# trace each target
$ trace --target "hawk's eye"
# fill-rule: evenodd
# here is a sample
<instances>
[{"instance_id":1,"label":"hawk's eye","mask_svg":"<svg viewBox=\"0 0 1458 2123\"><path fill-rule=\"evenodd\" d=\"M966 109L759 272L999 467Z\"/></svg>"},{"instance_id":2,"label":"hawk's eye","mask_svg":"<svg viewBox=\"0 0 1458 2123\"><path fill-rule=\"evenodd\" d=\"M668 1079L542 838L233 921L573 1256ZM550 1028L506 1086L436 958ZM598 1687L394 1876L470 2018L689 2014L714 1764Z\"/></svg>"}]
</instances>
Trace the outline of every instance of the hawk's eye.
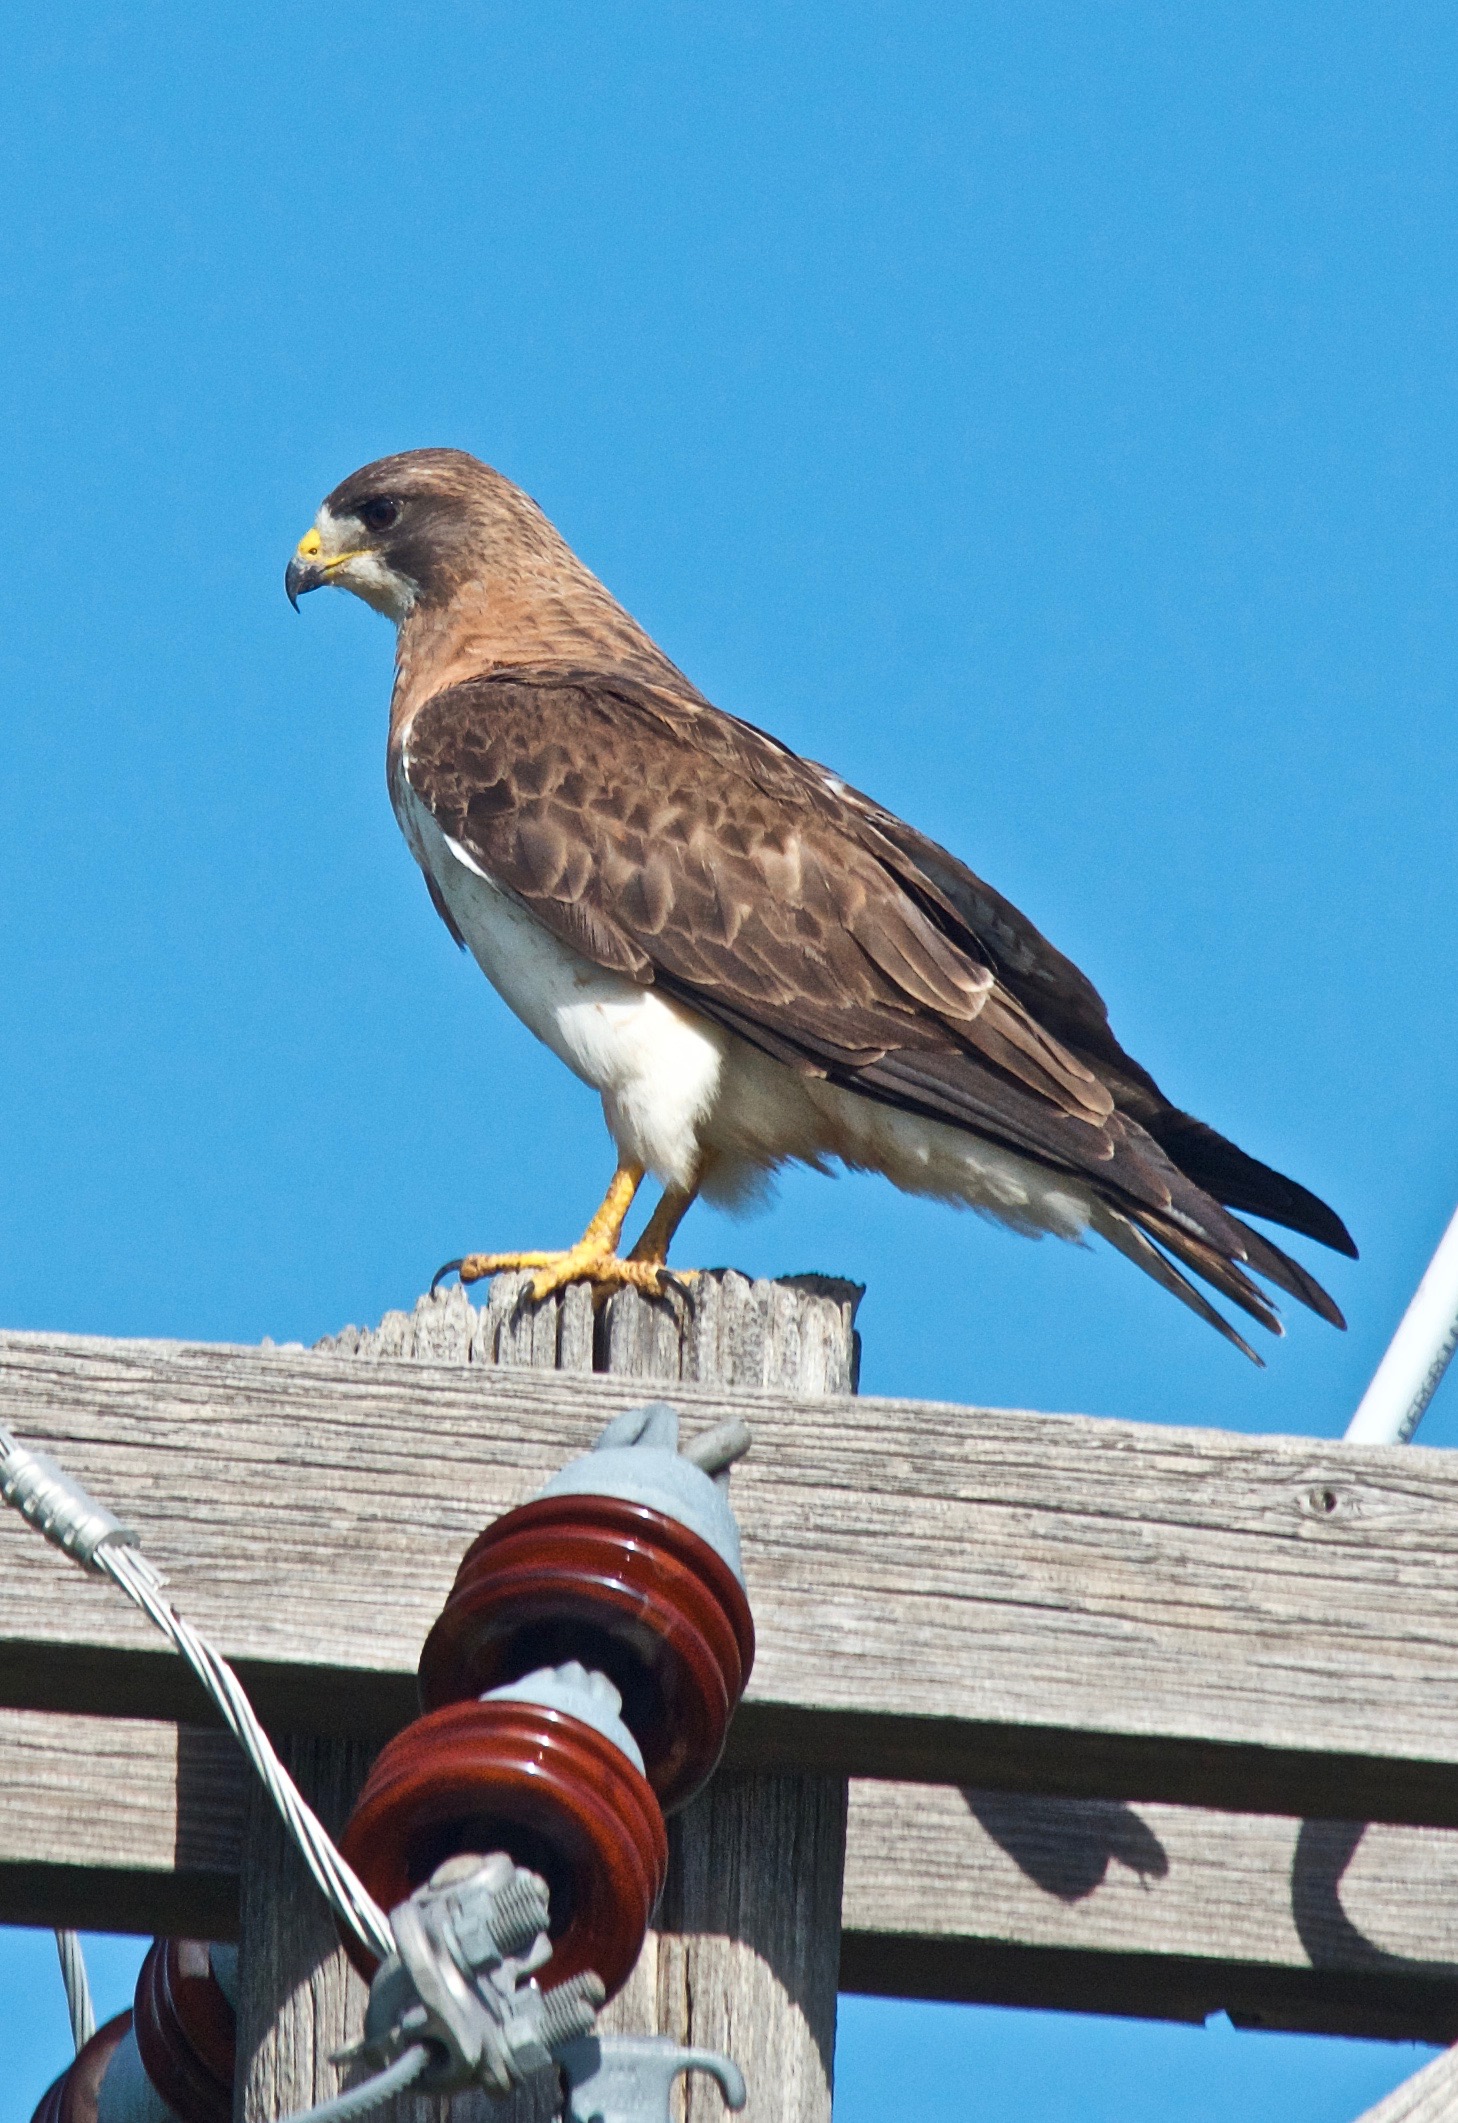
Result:
<instances>
[{"instance_id":1,"label":"hawk's eye","mask_svg":"<svg viewBox=\"0 0 1458 2123\"><path fill-rule=\"evenodd\" d=\"M387 531L397 522L401 512L401 504L396 499L381 497L364 502L359 511L360 519L367 529L376 533Z\"/></svg>"}]
</instances>

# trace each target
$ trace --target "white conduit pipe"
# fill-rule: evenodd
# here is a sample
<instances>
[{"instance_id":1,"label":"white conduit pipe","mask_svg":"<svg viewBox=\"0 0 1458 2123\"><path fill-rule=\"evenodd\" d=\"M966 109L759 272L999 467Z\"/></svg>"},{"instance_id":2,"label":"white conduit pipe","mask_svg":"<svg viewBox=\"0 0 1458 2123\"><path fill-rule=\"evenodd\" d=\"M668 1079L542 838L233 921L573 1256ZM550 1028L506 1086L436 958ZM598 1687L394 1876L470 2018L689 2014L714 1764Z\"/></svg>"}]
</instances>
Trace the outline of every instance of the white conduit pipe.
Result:
<instances>
[{"instance_id":1,"label":"white conduit pipe","mask_svg":"<svg viewBox=\"0 0 1458 2123\"><path fill-rule=\"evenodd\" d=\"M1344 1434L1349 1441L1401 1444L1410 1441L1458 1346L1458 1210L1454 1213L1394 1335ZM1437 2113L1428 2103L1444 2101L1436 2089L1428 2097L1414 2091L1439 2062L1452 2063L1452 2050L1406 2081L1378 2106L1385 2111L1391 2102L1412 2104L1404 2113Z\"/></svg>"},{"instance_id":2,"label":"white conduit pipe","mask_svg":"<svg viewBox=\"0 0 1458 2123\"><path fill-rule=\"evenodd\" d=\"M1349 1442L1402 1443L1410 1441L1458 1346L1458 1216L1455 1212L1379 1365L1344 1435Z\"/></svg>"}]
</instances>

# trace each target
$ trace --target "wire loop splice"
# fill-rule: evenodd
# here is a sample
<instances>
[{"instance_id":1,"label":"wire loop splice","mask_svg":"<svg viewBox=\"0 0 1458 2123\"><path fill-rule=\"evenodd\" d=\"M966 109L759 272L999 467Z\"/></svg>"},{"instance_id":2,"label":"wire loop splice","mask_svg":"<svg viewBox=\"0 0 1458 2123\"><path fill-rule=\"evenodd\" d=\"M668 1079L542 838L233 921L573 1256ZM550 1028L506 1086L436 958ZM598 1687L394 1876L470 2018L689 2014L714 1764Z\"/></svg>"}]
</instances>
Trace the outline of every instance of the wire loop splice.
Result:
<instances>
[{"instance_id":1,"label":"wire loop splice","mask_svg":"<svg viewBox=\"0 0 1458 2123\"><path fill-rule=\"evenodd\" d=\"M138 1547L139 1535L91 1497L82 1484L44 1454L22 1444L9 1432L0 1428L0 1496L57 1547L87 1567L96 1567L98 1552L108 1541Z\"/></svg>"}]
</instances>

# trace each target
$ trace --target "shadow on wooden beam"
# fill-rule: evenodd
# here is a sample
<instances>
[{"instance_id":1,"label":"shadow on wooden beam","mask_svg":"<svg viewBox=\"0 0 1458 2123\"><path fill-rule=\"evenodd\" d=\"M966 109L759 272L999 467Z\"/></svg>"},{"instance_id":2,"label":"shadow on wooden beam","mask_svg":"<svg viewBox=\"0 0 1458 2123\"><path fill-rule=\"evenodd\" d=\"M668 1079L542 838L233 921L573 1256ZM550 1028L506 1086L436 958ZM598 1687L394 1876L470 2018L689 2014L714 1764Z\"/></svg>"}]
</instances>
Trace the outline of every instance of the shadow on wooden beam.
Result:
<instances>
[{"instance_id":1,"label":"shadow on wooden beam","mask_svg":"<svg viewBox=\"0 0 1458 2123\"><path fill-rule=\"evenodd\" d=\"M937 1939L849 1931L842 1933L841 1989L850 1992L1200 2023L1222 2010L1240 2027L1446 2044L1458 2041L1458 1973L1385 1975L1345 1970L1276 1969L1264 1964L1216 1963L1173 1955L1101 1952L964 1939Z\"/></svg>"}]
</instances>

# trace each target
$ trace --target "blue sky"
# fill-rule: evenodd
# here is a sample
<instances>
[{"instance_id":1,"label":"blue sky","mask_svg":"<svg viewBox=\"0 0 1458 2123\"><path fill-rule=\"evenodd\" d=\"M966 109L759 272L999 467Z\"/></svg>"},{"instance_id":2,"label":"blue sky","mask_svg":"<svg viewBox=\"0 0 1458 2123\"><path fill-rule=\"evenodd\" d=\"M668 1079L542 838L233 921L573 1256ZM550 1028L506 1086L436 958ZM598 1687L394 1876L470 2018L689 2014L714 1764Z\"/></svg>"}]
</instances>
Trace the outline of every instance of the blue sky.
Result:
<instances>
[{"instance_id":1,"label":"blue sky","mask_svg":"<svg viewBox=\"0 0 1458 2123\"><path fill-rule=\"evenodd\" d=\"M612 1162L595 1103L512 1022L437 924L388 811L382 769L389 632L348 599L283 602L281 567L325 489L367 457L421 443L463 444L515 477L712 698L784 735L942 837L1020 904L1104 989L1121 1036L1179 1099L1336 1203L1364 1257L1322 1264L1353 1325L1342 1337L1301 1316L1259 1375L1115 1257L1023 1242L867 1181L790 1178L773 1213L745 1225L695 1210L684 1259L860 1277L869 1389L1251 1429L1339 1433L1458 1194L1454 671L1454 17L1432 6L651 5L79 6L60 0L8 24L0 67L1 361L8 464L0 665L9 740L9 829L0 845L1 1319L15 1326L230 1339L310 1337L410 1300L448 1254L575 1236ZM943 2009L848 2007L840 2113L855 2123L925 2073L924 2117L992 2115L1013 2085L1033 2117L1203 2118L1238 2077L1245 2114L1337 2123L1412 2064L1411 2052ZM14 1936L0 1954L0 2123L21 2117L65 2051L47 1943ZM1423 1437L1454 1441L1458 1390L1448 1382Z\"/></svg>"}]
</instances>

